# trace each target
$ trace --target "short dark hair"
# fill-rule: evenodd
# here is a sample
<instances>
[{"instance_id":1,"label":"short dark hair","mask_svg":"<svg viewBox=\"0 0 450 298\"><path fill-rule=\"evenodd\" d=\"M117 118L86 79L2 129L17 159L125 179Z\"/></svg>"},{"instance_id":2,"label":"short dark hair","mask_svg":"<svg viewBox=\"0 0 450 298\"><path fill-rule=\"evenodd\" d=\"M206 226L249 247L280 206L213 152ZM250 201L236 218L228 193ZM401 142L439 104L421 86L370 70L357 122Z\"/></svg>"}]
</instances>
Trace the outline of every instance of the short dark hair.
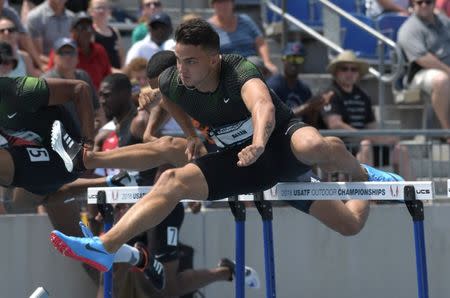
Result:
<instances>
[{"instance_id":1,"label":"short dark hair","mask_svg":"<svg viewBox=\"0 0 450 298\"><path fill-rule=\"evenodd\" d=\"M156 78L166 69L172 66L176 65L176 57L173 51L168 50L164 50L156 53L149 59L146 70L147 72L147 78L150 79Z\"/></svg>"},{"instance_id":2,"label":"short dark hair","mask_svg":"<svg viewBox=\"0 0 450 298\"><path fill-rule=\"evenodd\" d=\"M206 20L198 18L193 18L195 19L188 20L180 24L176 30L175 34L175 38L176 42L188 45L200 46L204 49L210 51L219 52L220 48L220 44L219 37L217 33L214 29Z\"/></svg>"},{"instance_id":3,"label":"short dark hair","mask_svg":"<svg viewBox=\"0 0 450 298\"><path fill-rule=\"evenodd\" d=\"M107 76L103 79L102 83L106 83L110 84L112 90L119 91L125 91L131 94L132 85L127 75L126 75L122 73L114 73Z\"/></svg>"}]
</instances>

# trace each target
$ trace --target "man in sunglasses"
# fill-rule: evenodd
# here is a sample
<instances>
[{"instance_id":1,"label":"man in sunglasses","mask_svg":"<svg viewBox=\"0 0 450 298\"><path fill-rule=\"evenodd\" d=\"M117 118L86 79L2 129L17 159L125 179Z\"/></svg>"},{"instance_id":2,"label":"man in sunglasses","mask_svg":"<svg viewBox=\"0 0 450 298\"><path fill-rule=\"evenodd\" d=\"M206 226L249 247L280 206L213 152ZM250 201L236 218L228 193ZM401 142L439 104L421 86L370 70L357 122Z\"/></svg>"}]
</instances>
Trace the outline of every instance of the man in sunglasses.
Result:
<instances>
[{"instance_id":1,"label":"man in sunglasses","mask_svg":"<svg viewBox=\"0 0 450 298\"><path fill-rule=\"evenodd\" d=\"M85 71L77 67L78 61L77 45L73 39L67 38L60 38L55 43L53 47L54 53L54 66L41 77L46 78L74 79L81 80L85 82L89 85L92 96L85 99L91 101L95 111L99 109L99 104L98 97L89 74ZM78 127L80 127L79 119L73 103L67 103L63 105L69 112Z\"/></svg>"},{"instance_id":2,"label":"man in sunglasses","mask_svg":"<svg viewBox=\"0 0 450 298\"><path fill-rule=\"evenodd\" d=\"M324 107L322 113L324 121L328 129L343 129L351 131L370 128L375 129L377 125L373 110L371 98L358 85L359 80L368 73L369 65L365 61L358 59L353 51L344 51L331 61L327 69L332 74L333 80L330 89L333 93L330 103ZM353 139L345 138L344 140L352 153L356 155L357 159L362 163L378 166L387 166L391 165L390 157L393 156L392 161L395 170L405 177L410 178L409 162L408 155L405 148L397 145L398 139L393 137L382 136L360 139Z\"/></svg>"},{"instance_id":3,"label":"man in sunglasses","mask_svg":"<svg viewBox=\"0 0 450 298\"><path fill-rule=\"evenodd\" d=\"M433 0L413 0L413 13L400 28L398 36L398 43L405 54L407 59L410 64L407 82L411 85L408 87L419 89L431 97L431 103L441 128L446 129L450 129L450 115L449 111L450 103L450 20L443 14L434 14L435 4ZM446 140L450 141L450 137Z\"/></svg>"},{"instance_id":4,"label":"man in sunglasses","mask_svg":"<svg viewBox=\"0 0 450 298\"><path fill-rule=\"evenodd\" d=\"M71 35L77 46L78 63L77 67L86 71L89 75L96 90L99 88L101 82L107 75L111 74L111 65L106 51L103 46L98 43L92 41L94 33L92 18L84 13L79 13L73 21L71 28ZM54 51L50 54L48 68L52 68L54 64Z\"/></svg>"},{"instance_id":5,"label":"man in sunglasses","mask_svg":"<svg viewBox=\"0 0 450 298\"><path fill-rule=\"evenodd\" d=\"M313 126L318 127L320 126L319 118L322 107L329 102L331 94L324 96L319 96L313 97L310 88L298 78L305 58L305 53L303 45L301 42L289 42L283 50L282 62L283 60L283 72L271 76L267 81L267 83L280 98L285 103L293 110L295 116L302 119L305 122Z\"/></svg>"},{"instance_id":6,"label":"man in sunglasses","mask_svg":"<svg viewBox=\"0 0 450 298\"><path fill-rule=\"evenodd\" d=\"M162 11L162 2L159 0L142 0L141 5L141 16L139 20L139 24L133 29L131 37L132 44L133 44L145 38L149 32L147 26L150 19L153 15Z\"/></svg>"}]
</instances>

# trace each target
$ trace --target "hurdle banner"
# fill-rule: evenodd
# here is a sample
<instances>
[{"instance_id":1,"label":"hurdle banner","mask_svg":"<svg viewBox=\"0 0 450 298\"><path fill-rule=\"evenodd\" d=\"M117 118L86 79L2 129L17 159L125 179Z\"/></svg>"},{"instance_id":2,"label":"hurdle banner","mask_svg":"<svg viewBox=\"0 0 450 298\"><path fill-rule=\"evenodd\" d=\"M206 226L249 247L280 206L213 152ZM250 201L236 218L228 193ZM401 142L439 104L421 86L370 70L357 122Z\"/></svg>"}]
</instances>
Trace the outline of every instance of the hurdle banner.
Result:
<instances>
[{"instance_id":1,"label":"hurdle banner","mask_svg":"<svg viewBox=\"0 0 450 298\"><path fill-rule=\"evenodd\" d=\"M264 191L264 199L273 201L282 200L349 200L353 199L362 200L393 200L404 201L404 186L409 185L414 187L417 200L433 200L434 189L432 181L401 181L399 182L323 182L317 183L305 182L279 183L271 189ZM121 204L125 203L132 204L138 201L152 189L148 186L130 186L128 187L100 187L88 188L88 204L97 204L97 191L105 191L107 203L117 204ZM253 201L253 194L239 195L239 201ZM219 201L228 201L226 199Z\"/></svg>"}]
</instances>

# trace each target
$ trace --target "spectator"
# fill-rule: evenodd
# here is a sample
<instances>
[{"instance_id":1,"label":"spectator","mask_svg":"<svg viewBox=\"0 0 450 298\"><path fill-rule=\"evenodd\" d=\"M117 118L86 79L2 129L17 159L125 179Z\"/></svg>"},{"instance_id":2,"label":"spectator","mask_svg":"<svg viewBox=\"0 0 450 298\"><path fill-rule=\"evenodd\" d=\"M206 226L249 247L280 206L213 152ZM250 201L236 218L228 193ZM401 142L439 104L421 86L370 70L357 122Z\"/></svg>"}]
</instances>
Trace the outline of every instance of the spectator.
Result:
<instances>
[{"instance_id":1,"label":"spectator","mask_svg":"<svg viewBox=\"0 0 450 298\"><path fill-rule=\"evenodd\" d=\"M169 38L172 33L173 28L170 16L163 12L161 13L153 14L148 24L149 34L142 40L134 44L129 50L127 54L126 61L126 65L133 59L139 57L145 58L147 60L151 58L156 52L163 50L173 50L175 45L175 41L171 38Z\"/></svg>"},{"instance_id":2,"label":"spectator","mask_svg":"<svg viewBox=\"0 0 450 298\"><path fill-rule=\"evenodd\" d=\"M450 1L448 0L436 0L436 10L442 12L448 16L449 18L450 14Z\"/></svg>"},{"instance_id":3,"label":"spectator","mask_svg":"<svg viewBox=\"0 0 450 298\"><path fill-rule=\"evenodd\" d=\"M13 70L17 67L18 63L18 59L14 56L12 48L8 43L4 41L0 41L0 77L11 77L10 73L11 74Z\"/></svg>"},{"instance_id":4,"label":"spectator","mask_svg":"<svg viewBox=\"0 0 450 298\"><path fill-rule=\"evenodd\" d=\"M92 26L92 19L87 15L81 12L75 19L72 25L71 33L73 39L76 43L78 48L78 63L77 67L86 71L91 78L95 88L98 90L100 83L105 77L111 73L111 67L106 50L99 44L95 42L92 42L94 30ZM54 52L52 52L49 58L49 68L53 67L54 59Z\"/></svg>"},{"instance_id":5,"label":"spectator","mask_svg":"<svg viewBox=\"0 0 450 298\"><path fill-rule=\"evenodd\" d=\"M33 41L25 28L21 22L19 16L16 11L12 8L6 5L7 2L0 0L0 16L4 16L8 18L13 22L19 33L19 45L23 50L28 52L32 59L35 65L42 69L42 64L40 60L39 54L33 45Z\"/></svg>"},{"instance_id":6,"label":"spectator","mask_svg":"<svg viewBox=\"0 0 450 298\"><path fill-rule=\"evenodd\" d=\"M273 74L277 72L278 70L271 60L268 46L261 31L251 18L245 14L234 14L234 0L209 0L214 10L213 16L208 20L217 32L219 35L220 41L221 53L226 54L238 54L246 57L258 55L263 59L265 67Z\"/></svg>"},{"instance_id":7,"label":"spectator","mask_svg":"<svg viewBox=\"0 0 450 298\"><path fill-rule=\"evenodd\" d=\"M267 82L270 88L272 88L282 101L286 103L293 111L296 117L302 118L304 122L305 122L316 127L320 127L320 112L323 106L328 103L331 95L324 97L321 96L312 98L312 93L309 87L298 78L300 70L305 58L305 53L303 45L299 42L292 42L287 44L283 52L282 60L283 62L283 73L277 74L269 78Z\"/></svg>"},{"instance_id":8,"label":"spectator","mask_svg":"<svg viewBox=\"0 0 450 298\"><path fill-rule=\"evenodd\" d=\"M45 0L23 0L21 8L20 17L22 23L25 24L27 23L27 19L29 11L30 11L38 5L42 3Z\"/></svg>"},{"instance_id":9,"label":"spectator","mask_svg":"<svg viewBox=\"0 0 450 298\"><path fill-rule=\"evenodd\" d=\"M413 14L403 24L399 29L398 38L398 44L405 54L407 59L410 64L410 71L408 75L408 83L410 83L410 88L417 88L431 96L431 102L441 127L444 129L450 129L450 114L449 110L450 90L450 21L444 14L434 14L434 4L433 0L413 0Z\"/></svg>"},{"instance_id":10,"label":"spectator","mask_svg":"<svg viewBox=\"0 0 450 298\"><path fill-rule=\"evenodd\" d=\"M89 5L89 12L92 17L94 31L95 41L103 46L107 52L112 67L115 72L120 70L124 61L124 51L121 38L119 31L112 27L108 24L111 13L111 9L109 0L92 0Z\"/></svg>"},{"instance_id":11,"label":"spectator","mask_svg":"<svg viewBox=\"0 0 450 298\"><path fill-rule=\"evenodd\" d=\"M75 79L85 81L90 86L91 90L92 98L91 98L94 110L98 110L99 106L99 102L91 79L85 71L77 68L78 61L77 48L75 41L69 38L60 38L55 43L54 48L54 66L43 75L44 78L52 78ZM80 125L75 106L72 102L70 102L63 104L69 112L75 122L79 126Z\"/></svg>"},{"instance_id":12,"label":"spectator","mask_svg":"<svg viewBox=\"0 0 450 298\"><path fill-rule=\"evenodd\" d=\"M408 17L409 13L408 9L410 5L410 0L366 0L365 3L366 10L366 14L368 17L375 18L385 13L397 13Z\"/></svg>"},{"instance_id":13,"label":"spectator","mask_svg":"<svg viewBox=\"0 0 450 298\"><path fill-rule=\"evenodd\" d=\"M33 39L34 44L40 54L44 55L44 61L46 56L48 56L56 40L62 37L70 37L70 30L74 17L74 13L64 7L66 0L47 0L28 13L28 17L26 25Z\"/></svg>"},{"instance_id":14,"label":"spectator","mask_svg":"<svg viewBox=\"0 0 450 298\"><path fill-rule=\"evenodd\" d=\"M369 65L364 61L357 59L355 54L351 51L344 51L328 64L328 71L333 75L333 81L330 88L334 93L329 104L323 108L323 118L326 125L329 129L342 129L350 131L355 131L363 129L376 129L376 120L372 108L371 98L358 86L358 82L362 77L368 73ZM379 137L367 137L360 141L360 147L354 146L354 140L346 139L347 144L351 146L352 153L356 155L357 159L362 163L379 166L386 166L390 164L389 160L390 148L393 148L393 162L394 168L404 174L406 178L411 178L409 163L408 153L405 148L398 145L398 139L394 137L383 136ZM373 144L382 144L388 146L373 146Z\"/></svg>"},{"instance_id":15,"label":"spectator","mask_svg":"<svg viewBox=\"0 0 450 298\"><path fill-rule=\"evenodd\" d=\"M138 57L131 60L129 64L124 68L124 72L130 80L132 85L132 99L137 107L139 106L138 99L140 92L143 88L146 88L148 84L146 74L147 60L143 58Z\"/></svg>"},{"instance_id":16,"label":"spectator","mask_svg":"<svg viewBox=\"0 0 450 298\"><path fill-rule=\"evenodd\" d=\"M133 44L143 39L147 36L148 32L148 28L147 26L151 16L162 11L162 4L160 0L142 0L141 4L141 8L142 14L140 20L139 19L140 24L133 30L131 39Z\"/></svg>"},{"instance_id":17,"label":"spectator","mask_svg":"<svg viewBox=\"0 0 450 298\"><path fill-rule=\"evenodd\" d=\"M144 58L139 58L139 57L131 60L128 64L124 69L124 73L125 73L133 84L133 82L137 83L140 88L143 88L147 86L147 74L146 76L147 60Z\"/></svg>"},{"instance_id":18,"label":"spectator","mask_svg":"<svg viewBox=\"0 0 450 298\"><path fill-rule=\"evenodd\" d=\"M32 60L29 54L25 51L19 50L18 39L18 34L17 29L14 24L10 19L5 16L0 16L0 40L8 43L12 47L14 55L17 59L18 63L16 67L10 74L11 77L23 76L27 75L38 76L42 73L40 70L35 68L33 64Z\"/></svg>"}]
</instances>

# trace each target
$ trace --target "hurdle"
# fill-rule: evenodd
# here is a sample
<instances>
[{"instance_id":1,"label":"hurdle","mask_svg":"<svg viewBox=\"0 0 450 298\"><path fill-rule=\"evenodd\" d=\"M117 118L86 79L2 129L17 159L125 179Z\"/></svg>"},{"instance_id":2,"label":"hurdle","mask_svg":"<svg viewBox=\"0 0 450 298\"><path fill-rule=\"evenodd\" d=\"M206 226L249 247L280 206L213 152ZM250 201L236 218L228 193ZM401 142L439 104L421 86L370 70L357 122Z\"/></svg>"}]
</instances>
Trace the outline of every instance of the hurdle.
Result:
<instances>
[{"instance_id":1,"label":"hurdle","mask_svg":"<svg viewBox=\"0 0 450 298\"><path fill-rule=\"evenodd\" d=\"M235 293L237 298L245 298L245 288L244 284L245 276L245 205L241 202L248 201L254 202L262 218L263 223L266 288L266 297L276 298L275 269L275 263L273 245L272 222L273 215L270 201L307 200L363 200L396 201L405 204L412 218L414 226L414 231L418 293L418 298L428 298L428 283L424 231L424 212L422 200L433 200L433 183L429 181L402 181L400 182L335 182L305 183L301 182L289 183L279 183L271 189L258 193L241 195L217 201L228 201L236 222L236 266ZM88 189L88 204L97 204L104 192L105 199L100 199L106 204L134 204L150 191L152 187L138 186L131 187L97 187ZM99 197L99 191L103 192Z\"/></svg>"}]
</instances>

